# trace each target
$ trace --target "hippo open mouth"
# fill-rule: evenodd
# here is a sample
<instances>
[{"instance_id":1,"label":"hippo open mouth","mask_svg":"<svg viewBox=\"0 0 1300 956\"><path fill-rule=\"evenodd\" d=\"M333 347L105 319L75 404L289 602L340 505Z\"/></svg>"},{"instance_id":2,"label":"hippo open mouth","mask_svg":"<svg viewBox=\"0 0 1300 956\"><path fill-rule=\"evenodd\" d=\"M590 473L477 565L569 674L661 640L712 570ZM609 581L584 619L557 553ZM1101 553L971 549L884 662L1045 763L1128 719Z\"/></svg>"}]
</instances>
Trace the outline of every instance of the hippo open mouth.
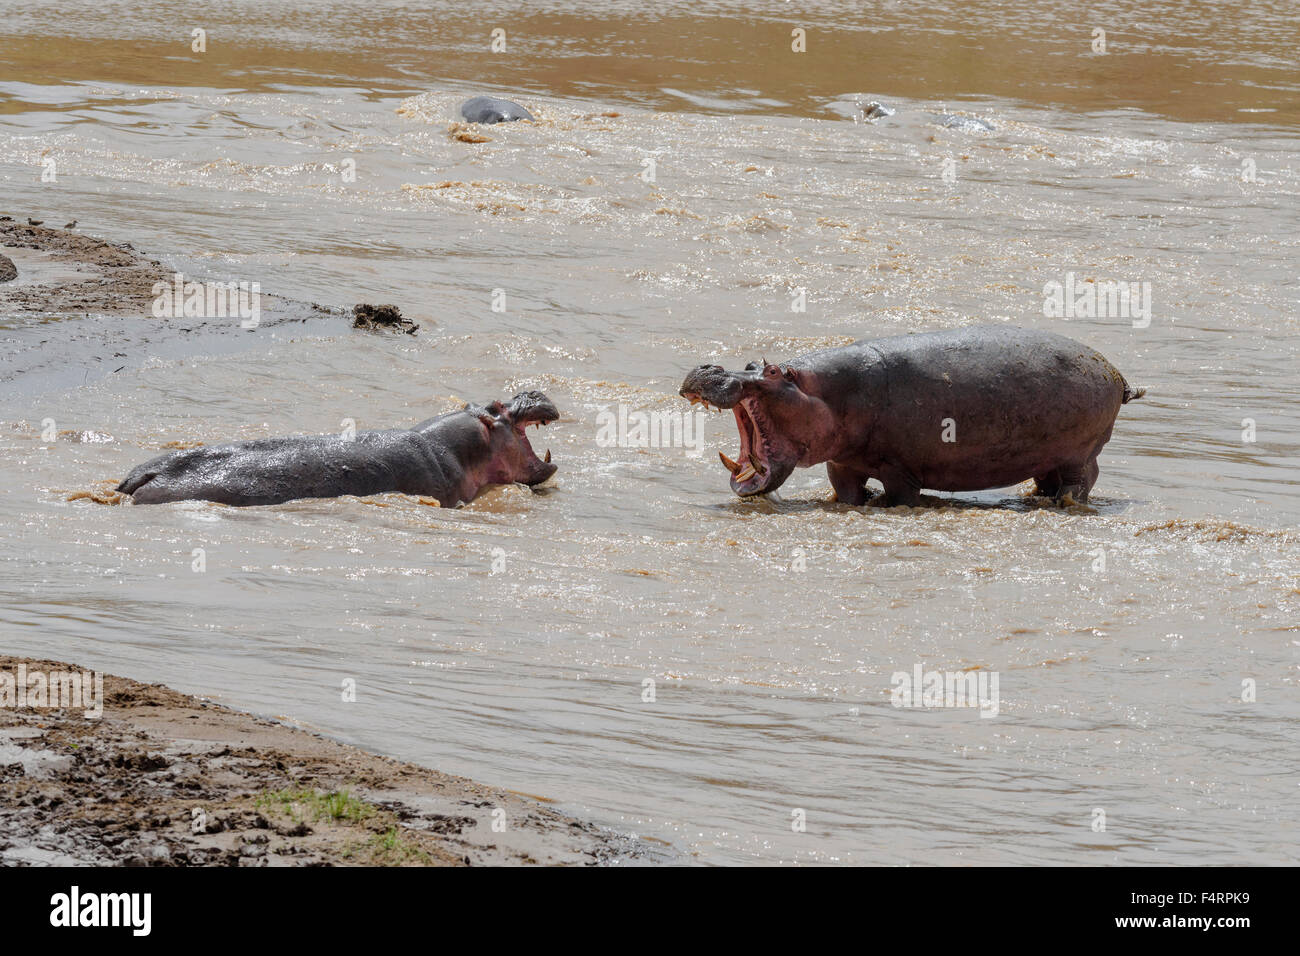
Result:
<instances>
[{"instance_id":1,"label":"hippo open mouth","mask_svg":"<svg viewBox=\"0 0 1300 956\"><path fill-rule=\"evenodd\" d=\"M550 423L546 419L515 424L515 432L523 447L529 463L532 467L528 475L524 480L524 484L535 485L544 482L555 473L557 467L552 461L551 450L547 449L543 457L539 458L532 447L525 433L525 428L530 424L540 426Z\"/></svg>"},{"instance_id":2,"label":"hippo open mouth","mask_svg":"<svg viewBox=\"0 0 1300 956\"><path fill-rule=\"evenodd\" d=\"M767 434L771 429L756 399L743 399L732 408L735 416L740 439L738 458L734 462L723 453L719 452L720 460L731 474L730 485L733 491L740 496L749 496L764 493L772 482L773 470L771 466L772 452Z\"/></svg>"},{"instance_id":3,"label":"hippo open mouth","mask_svg":"<svg viewBox=\"0 0 1300 956\"><path fill-rule=\"evenodd\" d=\"M702 404L709 408L732 409L741 441L736 461L719 451L719 458L730 474L730 486L737 495L744 497L759 495L777 489L791 474L798 456L780 440L781 433L765 406L765 395L753 387L762 377L750 368L741 373L728 372L717 366L701 366L688 376L679 393L693 404Z\"/></svg>"},{"instance_id":4,"label":"hippo open mouth","mask_svg":"<svg viewBox=\"0 0 1300 956\"><path fill-rule=\"evenodd\" d=\"M544 458L538 458L526 435L526 428L531 425L541 427L559 419L559 412L555 405L540 391L520 392L512 399L505 413L521 445L528 464L527 475L522 479L525 484L534 485L542 483L555 473L557 466L552 463L550 449L546 450Z\"/></svg>"}]
</instances>

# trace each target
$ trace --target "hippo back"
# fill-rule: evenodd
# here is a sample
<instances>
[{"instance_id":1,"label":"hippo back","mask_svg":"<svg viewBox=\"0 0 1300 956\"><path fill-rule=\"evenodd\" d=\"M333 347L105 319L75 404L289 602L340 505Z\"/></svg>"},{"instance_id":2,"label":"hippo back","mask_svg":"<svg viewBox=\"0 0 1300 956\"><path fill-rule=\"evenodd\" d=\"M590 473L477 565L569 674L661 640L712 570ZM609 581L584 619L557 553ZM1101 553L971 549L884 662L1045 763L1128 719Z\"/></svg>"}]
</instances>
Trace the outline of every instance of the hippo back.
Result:
<instances>
[{"instance_id":1,"label":"hippo back","mask_svg":"<svg viewBox=\"0 0 1300 956\"><path fill-rule=\"evenodd\" d=\"M1067 337L1049 332L1006 326L976 326L954 330L860 341L844 349L807 355L835 381L851 380L851 370L870 367L866 376L859 371L857 400L873 405L870 424L864 431L859 454L874 464L901 467L918 478L924 487L959 491L1011 485L1064 461L1088 462L1107 441L1125 393L1125 381L1118 371L1098 352Z\"/></svg>"}]
</instances>

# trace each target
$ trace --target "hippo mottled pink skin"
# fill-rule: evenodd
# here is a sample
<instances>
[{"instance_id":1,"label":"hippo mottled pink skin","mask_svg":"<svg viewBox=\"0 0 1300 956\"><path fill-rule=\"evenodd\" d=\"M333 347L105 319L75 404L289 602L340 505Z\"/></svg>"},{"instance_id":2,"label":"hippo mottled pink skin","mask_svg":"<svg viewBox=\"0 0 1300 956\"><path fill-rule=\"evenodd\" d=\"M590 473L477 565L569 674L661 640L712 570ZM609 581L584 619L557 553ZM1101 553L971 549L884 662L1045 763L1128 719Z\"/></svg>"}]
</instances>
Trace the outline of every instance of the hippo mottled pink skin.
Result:
<instances>
[{"instance_id":1,"label":"hippo mottled pink skin","mask_svg":"<svg viewBox=\"0 0 1300 956\"><path fill-rule=\"evenodd\" d=\"M527 425L545 425L559 417L557 409L543 393L534 391L517 394L507 406L498 401L485 406L472 406L430 419L411 428L362 432L349 439L341 435L296 436L245 441L173 452L137 466L117 488L141 505L194 499L239 506L270 505L296 499L397 492L436 498L444 508L471 501L488 485L517 482L535 486L556 472L548 450L544 459L537 458L524 432Z\"/></svg>"},{"instance_id":2,"label":"hippo mottled pink skin","mask_svg":"<svg viewBox=\"0 0 1300 956\"><path fill-rule=\"evenodd\" d=\"M688 374L679 394L692 401L734 410L741 442L738 462L720 454L736 494L749 497L778 489L796 468L824 463L838 500L852 505L917 505L922 489L959 492L1006 487L1034 477L1039 493L1063 503L1085 503L1099 473L1097 457L1109 439L1120 407L1146 392L1131 388L1114 366L1095 350L1055 333L1006 326L975 327L861 341L845 347L814 351L779 366L752 362L739 372L703 364ZM883 493L872 498L865 483L873 477L883 485Z\"/></svg>"}]
</instances>

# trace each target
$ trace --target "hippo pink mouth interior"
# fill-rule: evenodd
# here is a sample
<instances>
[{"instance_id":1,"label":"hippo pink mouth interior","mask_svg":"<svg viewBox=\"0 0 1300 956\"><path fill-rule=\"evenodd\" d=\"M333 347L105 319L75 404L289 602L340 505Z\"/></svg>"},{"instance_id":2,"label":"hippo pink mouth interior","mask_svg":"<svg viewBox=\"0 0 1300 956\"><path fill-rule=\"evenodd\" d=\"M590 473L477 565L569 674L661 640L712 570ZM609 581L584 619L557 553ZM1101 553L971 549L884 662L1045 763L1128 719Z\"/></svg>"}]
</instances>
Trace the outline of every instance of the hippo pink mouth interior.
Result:
<instances>
[{"instance_id":1,"label":"hippo pink mouth interior","mask_svg":"<svg viewBox=\"0 0 1300 956\"><path fill-rule=\"evenodd\" d=\"M558 470L551 460L551 454L548 448L544 458L539 458L528 440L526 430L529 425L542 426L559 419L558 409L542 392L534 390L519 393L510 402L508 407L497 401L484 410L491 418L482 419L488 430L490 442L493 425L497 423L508 423L517 444L504 461L497 462L505 469L501 476L504 482L516 481L531 485L541 484Z\"/></svg>"},{"instance_id":2,"label":"hippo pink mouth interior","mask_svg":"<svg viewBox=\"0 0 1300 956\"><path fill-rule=\"evenodd\" d=\"M738 402L733 408L740 439L740 447L737 460L733 461L720 451L719 457L732 476L730 483L734 492L743 496L758 494L765 490L772 476L771 462L771 448L763 427L767 424L759 403L753 399L747 398Z\"/></svg>"},{"instance_id":3,"label":"hippo pink mouth interior","mask_svg":"<svg viewBox=\"0 0 1300 956\"><path fill-rule=\"evenodd\" d=\"M544 457L539 459L526 436L526 429L529 425L540 427L548 424L553 418L537 417L539 418L526 418L513 423L513 429L529 456L530 460L547 464L551 464L551 451L547 449Z\"/></svg>"}]
</instances>

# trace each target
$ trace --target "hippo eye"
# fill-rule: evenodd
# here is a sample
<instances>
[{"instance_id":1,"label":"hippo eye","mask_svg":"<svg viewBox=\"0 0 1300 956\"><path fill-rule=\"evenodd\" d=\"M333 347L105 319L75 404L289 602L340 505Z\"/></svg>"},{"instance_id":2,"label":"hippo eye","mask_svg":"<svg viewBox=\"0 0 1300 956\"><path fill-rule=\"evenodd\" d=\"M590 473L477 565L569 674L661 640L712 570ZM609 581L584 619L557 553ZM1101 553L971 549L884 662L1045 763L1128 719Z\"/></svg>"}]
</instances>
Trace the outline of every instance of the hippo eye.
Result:
<instances>
[{"instance_id":1,"label":"hippo eye","mask_svg":"<svg viewBox=\"0 0 1300 956\"><path fill-rule=\"evenodd\" d=\"M782 373L780 367L773 365L768 365L764 370L764 374L769 378L776 378L780 377Z\"/></svg>"}]
</instances>

